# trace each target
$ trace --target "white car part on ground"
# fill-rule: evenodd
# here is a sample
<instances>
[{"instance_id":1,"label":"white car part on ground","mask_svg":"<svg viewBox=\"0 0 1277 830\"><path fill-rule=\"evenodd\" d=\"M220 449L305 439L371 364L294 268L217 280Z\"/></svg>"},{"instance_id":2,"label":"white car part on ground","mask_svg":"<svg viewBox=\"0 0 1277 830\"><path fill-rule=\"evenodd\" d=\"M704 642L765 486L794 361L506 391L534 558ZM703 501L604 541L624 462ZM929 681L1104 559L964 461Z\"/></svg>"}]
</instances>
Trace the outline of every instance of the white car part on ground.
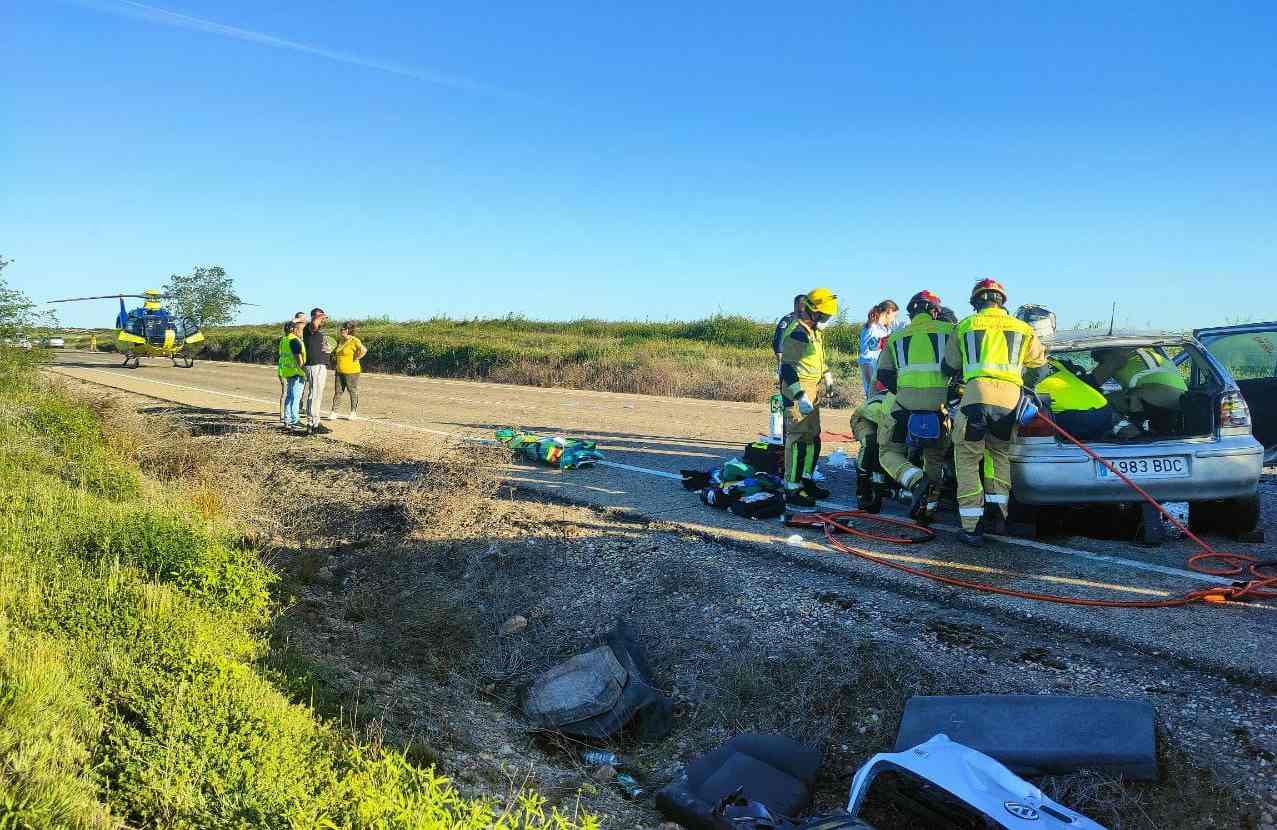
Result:
<instances>
[{"instance_id":1,"label":"white car part on ground","mask_svg":"<svg viewBox=\"0 0 1277 830\"><path fill-rule=\"evenodd\" d=\"M945 734L938 734L929 740L904 752L876 754L857 771L850 790L848 810L853 816L857 816L875 779L882 773L903 773L906 777L919 778L969 806L997 826L1011 830L1106 830L1101 825L1049 799L1035 786L1017 776L1000 763L986 755L952 741ZM937 803L936 808L943 811L944 805Z\"/></svg>"}]
</instances>

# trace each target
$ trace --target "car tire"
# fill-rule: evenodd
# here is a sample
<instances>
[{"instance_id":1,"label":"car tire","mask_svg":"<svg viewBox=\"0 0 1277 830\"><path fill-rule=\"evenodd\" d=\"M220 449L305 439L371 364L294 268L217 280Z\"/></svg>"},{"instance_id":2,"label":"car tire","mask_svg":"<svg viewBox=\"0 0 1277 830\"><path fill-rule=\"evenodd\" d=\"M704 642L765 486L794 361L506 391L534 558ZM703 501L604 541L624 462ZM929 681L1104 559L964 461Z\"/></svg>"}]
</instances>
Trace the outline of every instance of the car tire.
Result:
<instances>
[{"instance_id":1,"label":"car tire","mask_svg":"<svg viewBox=\"0 0 1277 830\"><path fill-rule=\"evenodd\" d=\"M1041 511L1039 506L1026 504L1018 501L1012 493L1008 506L1007 527L1010 535L1022 538L1036 539L1039 534L1039 520Z\"/></svg>"},{"instance_id":2,"label":"car tire","mask_svg":"<svg viewBox=\"0 0 1277 830\"><path fill-rule=\"evenodd\" d=\"M1197 501L1189 503L1189 529L1194 533L1205 533L1215 531L1220 525L1221 506L1224 502L1216 501Z\"/></svg>"},{"instance_id":3,"label":"car tire","mask_svg":"<svg viewBox=\"0 0 1277 830\"><path fill-rule=\"evenodd\" d=\"M1225 500L1218 503L1217 527L1227 533L1234 536L1253 532L1259 524L1261 509L1260 499L1257 493L1249 496Z\"/></svg>"}]
</instances>

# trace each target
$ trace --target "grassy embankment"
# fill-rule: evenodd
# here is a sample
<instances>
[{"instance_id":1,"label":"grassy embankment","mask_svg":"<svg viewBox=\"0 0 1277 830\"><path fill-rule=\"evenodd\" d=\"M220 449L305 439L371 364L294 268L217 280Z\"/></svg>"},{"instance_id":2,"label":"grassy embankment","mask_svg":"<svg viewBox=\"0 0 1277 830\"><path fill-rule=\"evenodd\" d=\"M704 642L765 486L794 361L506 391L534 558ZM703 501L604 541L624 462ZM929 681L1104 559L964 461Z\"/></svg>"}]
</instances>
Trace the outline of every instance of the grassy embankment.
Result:
<instances>
[{"instance_id":1,"label":"grassy embankment","mask_svg":"<svg viewBox=\"0 0 1277 830\"><path fill-rule=\"evenodd\" d=\"M538 322L516 317L480 320L439 319L404 322L376 319L359 321L358 335L371 349L363 367L372 371L473 379L534 386L576 388L735 401L764 401L775 389L775 362L770 346L773 324L736 316L719 316L699 321L662 323L583 320L568 322ZM277 359L278 326L242 326L209 330L203 355L211 359L272 363ZM827 329L826 340L835 373L843 379L846 390L859 386L856 364L858 325L840 324ZM339 323L332 323L334 337Z\"/></svg>"},{"instance_id":2,"label":"grassy embankment","mask_svg":"<svg viewBox=\"0 0 1277 830\"><path fill-rule=\"evenodd\" d=\"M0 659L0 828L226 827L355 828L589 828L595 822L543 815L537 795L523 792L505 807L463 800L446 780L391 749L362 743L282 693L290 679L265 668L274 605L271 590L276 577L215 513L216 493L192 501L172 477L163 484L142 474L125 441L117 440L87 404L43 383L34 373L31 356L0 348ZM182 459L162 456L143 460L149 472Z\"/></svg>"}]
</instances>

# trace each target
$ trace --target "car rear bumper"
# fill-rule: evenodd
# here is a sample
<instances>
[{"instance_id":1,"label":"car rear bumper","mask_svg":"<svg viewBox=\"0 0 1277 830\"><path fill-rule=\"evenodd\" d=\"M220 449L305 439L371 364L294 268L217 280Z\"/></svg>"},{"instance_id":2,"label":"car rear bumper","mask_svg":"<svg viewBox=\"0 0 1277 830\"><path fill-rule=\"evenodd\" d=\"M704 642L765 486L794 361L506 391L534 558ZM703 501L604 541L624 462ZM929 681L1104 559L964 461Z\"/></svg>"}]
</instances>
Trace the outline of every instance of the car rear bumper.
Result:
<instances>
[{"instance_id":1,"label":"car rear bumper","mask_svg":"<svg viewBox=\"0 0 1277 830\"><path fill-rule=\"evenodd\" d=\"M1210 441L1131 446L1105 446L1096 450L1104 457L1113 460L1157 456L1184 456L1190 461L1189 476L1180 478L1136 478L1136 482L1158 501L1195 501L1243 497L1255 494L1263 466L1264 449L1254 438L1239 436ZM1016 444L1011 447L1011 465L1013 492L1017 501L1028 504L1114 503L1138 500L1138 496L1117 477L1098 478L1096 471L1097 463L1079 449L1046 442Z\"/></svg>"}]
</instances>

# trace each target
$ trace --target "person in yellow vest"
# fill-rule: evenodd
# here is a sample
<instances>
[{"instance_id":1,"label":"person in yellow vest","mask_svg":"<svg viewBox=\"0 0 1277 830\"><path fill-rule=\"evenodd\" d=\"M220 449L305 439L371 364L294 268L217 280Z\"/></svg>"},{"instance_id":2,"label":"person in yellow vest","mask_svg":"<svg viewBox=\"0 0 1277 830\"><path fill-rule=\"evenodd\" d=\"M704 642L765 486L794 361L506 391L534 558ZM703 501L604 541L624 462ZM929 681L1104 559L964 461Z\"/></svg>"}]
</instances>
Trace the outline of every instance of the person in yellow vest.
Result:
<instances>
[{"instance_id":1,"label":"person in yellow vest","mask_svg":"<svg viewBox=\"0 0 1277 830\"><path fill-rule=\"evenodd\" d=\"M1035 370L1046 365L1045 349L1032 327L1006 312L1007 292L997 280L983 279L975 284L970 301L976 313L962 320L949 340L943 362L945 375L963 383L962 397L952 418L962 542L975 546L984 544L982 520L986 503L995 507L986 529L996 534L1004 532L1011 488L1009 446L1024 405L1025 370ZM989 459L988 474L981 481L981 467L987 451Z\"/></svg>"},{"instance_id":2,"label":"person in yellow vest","mask_svg":"<svg viewBox=\"0 0 1277 830\"><path fill-rule=\"evenodd\" d=\"M1086 442L1137 436L1140 431L1117 412L1104 395L1085 380L1086 372L1082 367L1066 358L1048 358L1044 377L1033 389L1044 402L1049 397L1050 418L1072 435ZM1056 317L1048 308L1038 305L1025 305L1018 309L1015 316L1030 325L1042 340L1047 341L1053 338L1056 332Z\"/></svg>"},{"instance_id":3,"label":"person in yellow vest","mask_svg":"<svg viewBox=\"0 0 1277 830\"><path fill-rule=\"evenodd\" d=\"M1121 390L1108 395L1108 400L1118 410L1134 420L1141 422L1147 420L1152 431L1167 431L1176 414L1182 410L1182 400L1187 391L1187 383L1171 360L1153 348L1124 349L1120 348L1096 349L1091 355L1097 362L1088 380L1098 389L1110 378L1120 384Z\"/></svg>"},{"instance_id":4,"label":"person in yellow vest","mask_svg":"<svg viewBox=\"0 0 1277 830\"><path fill-rule=\"evenodd\" d=\"M334 366L335 374L334 395L329 420L338 419L337 410L338 401L344 391L349 395L349 420L356 420L359 401L359 380L361 373L361 359L367 354L368 350L359 338L355 336L356 323L348 321L340 329L340 341L334 353Z\"/></svg>"},{"instance_id":5,"label":"person in yellow vest","mask_svg":"<svg viewBox=\"0 0 1277 830\"><path fill-rule=\"evenodd\" d=\"M857 457L857 507L863 510L869 509L874 502L873 474L881 474L880 451L878 435L882 425L888 421L896 397L880 384L876 384L867 399L854 410L851 420L851 429L859 445Z\"/></svg>"},{"instance_id":6,"label":"person in yellow vest","mask_svg":"<svg viewBox=\"0 0 1277 830\"><path fill-rule=\"evenodd\" d=\"M879 358L876 380L895 395L894 404L877 438L883 470L910 493L910 517L928 523L938 506L940 483L949 442L944 426L949 381L942 370L941 362L955 326L938 318L943 304L935 293L924 290L914 295L905 308L911 322L889 336ZM916 467L907 456L910 442L922 450L923 469Z\"/></svg>"},{"instance_id":7,"label":"person in yellow vest","mask_svg":"<svg viewBox=\"0 0 1277 830\"><path fill-rule=\"evenodd\" d=\"M829 497L829 492L811 480L820 452L820 407L833 385L833 378L826 362L822 331L838 311L837 297L827 288L816 288L806 294L800 313L787 327L781 340L780 382L785 405L784 415L785 437L784 472L787 504L797 507L815 507L816 500Z\"/></svg>"},{"instance_id":8,"label":"person in yellow vest","mask_svg":"<svg viewBox=\"0 0 1277 830\"><path fill-rule=\"evenodd\" d=\"M281 423L287 426L287 420L285 416L285 405L287 390L287 379L281 375L279 376L280 390L280 403ZM300 323L304 326L306 319L304 312L296 312L290 322L284 323L284 331L285 337L291 330L293 323ZM305 389L303 384L303 399Z\"/></svg>"},{"instance_id":9,"label":"person in yellow vest","mask_svg":"<svg viewBox=\"0 0 1277 830\"><path fill-rule=\"evenodd\" d=\"M89 340L88 347L91 352L97 352L98 350L97 335L94 333L89 335Z\"/></svg>"},{"instance_id":10,"label":"person in yellow vest","mask_svg":"<svg viewBox=\"0 0 1277 830\"><path fill-rule=\"evenodd\" d=\"M305 325L304 321L290 321L284 325L284 334L278 345L277 373L285 387L285 396L280 418L286 428L296 429L301 427L300 414L301 391L304 384L306 351L301 335Z\"/></svg>"}]
</instances>

